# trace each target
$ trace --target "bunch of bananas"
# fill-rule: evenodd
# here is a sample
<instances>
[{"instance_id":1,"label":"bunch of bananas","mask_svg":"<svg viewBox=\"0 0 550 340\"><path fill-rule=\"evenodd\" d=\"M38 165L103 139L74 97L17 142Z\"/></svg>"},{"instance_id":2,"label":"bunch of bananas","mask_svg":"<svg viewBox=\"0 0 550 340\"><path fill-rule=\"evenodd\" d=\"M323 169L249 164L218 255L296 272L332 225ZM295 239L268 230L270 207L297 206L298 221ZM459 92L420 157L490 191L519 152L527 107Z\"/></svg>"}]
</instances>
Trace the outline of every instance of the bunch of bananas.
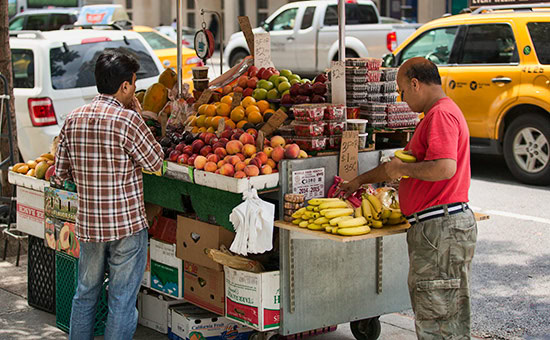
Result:
<instances>
[{"instance_id":1,"label":"bunch of bananas","mask_svg":"<svg viewBox=\"0 0 550 340\"><path fill-rule=\"evenodd\" d=\"M361 207L362 216L366 218L370 226L376 228L381 228L385 225L394 225L407 222L400 210L398 202L394 202L390 207L387 207L381 203L377 196L370 194L364 194L363 197Z\"/></svg>"}]
</instances>

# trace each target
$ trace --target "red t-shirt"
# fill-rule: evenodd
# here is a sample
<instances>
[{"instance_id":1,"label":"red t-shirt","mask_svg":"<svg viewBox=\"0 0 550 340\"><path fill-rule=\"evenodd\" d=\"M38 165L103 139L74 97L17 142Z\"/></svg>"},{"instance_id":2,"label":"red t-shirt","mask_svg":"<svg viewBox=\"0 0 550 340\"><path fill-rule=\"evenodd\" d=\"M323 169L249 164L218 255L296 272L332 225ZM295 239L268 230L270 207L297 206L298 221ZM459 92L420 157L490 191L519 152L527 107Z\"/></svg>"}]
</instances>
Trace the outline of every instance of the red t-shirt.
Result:
<instances>
[{"instance_id":1,"label":"red t-shirt","mask_svg":"<svg viewBox=\"0 0 550 340\"><path fill-rule=\"evenodd\" d=\"M450 99L450 98L446 97L436 102L418 125L411 140L404 149L410 150L416 158L417 162L441 159L452 159L457 161L457 167L455 175L450 179L433 182L410 178L401 179L399 190L400 207L404 215L410 215L433 206L461 202L468 202L468 193L470 185L470 156L469 133L466 121L459 107Z\"/></svg>"}]
</instances>

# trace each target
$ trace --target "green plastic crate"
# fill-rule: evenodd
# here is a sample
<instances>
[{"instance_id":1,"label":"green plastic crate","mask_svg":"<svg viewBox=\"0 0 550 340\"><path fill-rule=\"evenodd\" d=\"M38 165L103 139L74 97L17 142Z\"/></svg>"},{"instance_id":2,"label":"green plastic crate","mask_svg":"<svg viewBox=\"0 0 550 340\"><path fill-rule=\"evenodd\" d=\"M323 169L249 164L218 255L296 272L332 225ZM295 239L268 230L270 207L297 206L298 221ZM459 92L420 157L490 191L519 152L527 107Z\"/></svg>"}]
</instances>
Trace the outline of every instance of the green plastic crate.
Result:
<instances>
[{"instance_id":1,"label":"green plastic crate","mask_svg":"<svg viewBox=\"0 0 550 340\"><path fill-rule=\"evenodd\" d=\"M75 294L78 282L78 259L64 253L56 251L56 306L56 324L58 328L68 333L70 326L70 320L72 308L72 301ZM106 277L103 285L99 301L97 307L94 328L94 336L99 336L104 334L108 311L107 292L108 281Z\"/></svg>"}]
</instances>

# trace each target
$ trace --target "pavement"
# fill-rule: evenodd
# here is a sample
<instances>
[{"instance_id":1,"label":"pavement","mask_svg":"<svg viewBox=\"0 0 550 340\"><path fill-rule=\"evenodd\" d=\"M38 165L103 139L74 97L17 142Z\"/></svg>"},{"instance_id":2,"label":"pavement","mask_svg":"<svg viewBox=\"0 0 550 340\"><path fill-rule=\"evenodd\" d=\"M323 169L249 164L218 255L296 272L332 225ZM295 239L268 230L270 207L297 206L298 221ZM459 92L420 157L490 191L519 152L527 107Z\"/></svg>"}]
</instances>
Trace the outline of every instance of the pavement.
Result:
<instances>
[{"instance_id":1,"label":"pavement","mask_svg":"<svg viewBox=\"0 0 550 340\"><path fill-rule=\"evenodd\" d=\"M19 267L15 266L15 257L11 257L0 263L0 340L23 340L43 339L48 340L67 339L67 334L56 327L55 320L55 315L39 310L29 306L26 299L27 293L27 255L22 255ZM379 339L384 340L409 340L416 339L414 328L414 321L411 317L398 313L383 315L380 319L382 327L382 332ZM350 340L354 339L348 324L338 325L337 331L309 338L313 340ZM138 325L134 339L141 340L168 339L168 337L151 329ZM103 339L102 336L95 339Z\"/></svg>"}]
</instances>

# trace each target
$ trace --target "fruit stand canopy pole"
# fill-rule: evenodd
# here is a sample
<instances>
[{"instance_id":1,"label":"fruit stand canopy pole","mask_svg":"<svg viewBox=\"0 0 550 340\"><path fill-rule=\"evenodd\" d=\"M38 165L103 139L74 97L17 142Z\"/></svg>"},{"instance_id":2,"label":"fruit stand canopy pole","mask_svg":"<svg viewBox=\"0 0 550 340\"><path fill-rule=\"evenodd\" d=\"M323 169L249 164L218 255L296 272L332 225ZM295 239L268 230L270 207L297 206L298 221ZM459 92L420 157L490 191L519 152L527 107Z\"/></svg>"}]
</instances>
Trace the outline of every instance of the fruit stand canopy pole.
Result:
<instances>
[{"instance_id":1,"label":"fruit stand canopy pole","mask_svg":"<svg viewBox=\"0 0 550 340\"><path fill-rule=\"evenodd\" d=\"M345 1L343 0L339 0L338 3L338 16L339 38L339 52L338 56L339 56L338 60L342 62L343 61L345 60Z\"/></svg>"},{"instance_id":2,"label":"fruit stand canopy pole","mask_svg":"<svg viewBox=\"0 0 550 340\"><path fill-rule=\"evenodd\" d=\"M177 41L177 97L180 98L182 97L182 39L182 21L181 23L182 15L182 0L176 0L177 6L176 4L177 10Z\"/></svg>"}]
</instances>

